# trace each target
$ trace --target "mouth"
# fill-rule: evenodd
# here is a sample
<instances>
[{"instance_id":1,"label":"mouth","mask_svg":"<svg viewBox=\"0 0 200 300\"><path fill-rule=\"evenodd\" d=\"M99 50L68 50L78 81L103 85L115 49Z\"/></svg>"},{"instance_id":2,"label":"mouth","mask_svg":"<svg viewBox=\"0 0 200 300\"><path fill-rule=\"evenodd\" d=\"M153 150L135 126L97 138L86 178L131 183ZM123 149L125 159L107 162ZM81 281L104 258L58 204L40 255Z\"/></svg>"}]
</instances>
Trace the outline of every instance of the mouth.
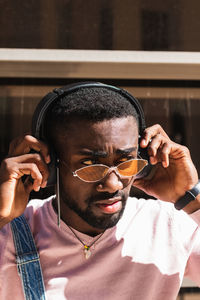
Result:
<instances>
[{"instance_id":1,"label":"mouth","mask_svg":"<svg viewBox=\"0 0 200 300\"><path fill-rule=\"evenodd\" d=\"M113 214L119 212L122 208L122 199L120 198L111 198L113 199L102 200L95 203L96 206L104 213L109 214Z\"/></svg>"}]
</instances>

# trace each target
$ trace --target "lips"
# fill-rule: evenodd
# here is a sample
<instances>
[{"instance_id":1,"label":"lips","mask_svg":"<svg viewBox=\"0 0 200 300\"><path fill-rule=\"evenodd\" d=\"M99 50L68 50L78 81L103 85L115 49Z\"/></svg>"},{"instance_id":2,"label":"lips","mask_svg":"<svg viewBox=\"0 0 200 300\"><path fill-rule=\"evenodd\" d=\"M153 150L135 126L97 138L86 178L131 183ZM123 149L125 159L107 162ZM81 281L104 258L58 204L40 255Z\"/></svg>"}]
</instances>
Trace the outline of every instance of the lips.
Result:
<instances>
[{"instance_id":1,"label":"lips","mask_svg":"<svg viewBox=\"0 0 200 300\"><path fill-rule=\"evenodd\" d=\"M112 214L116 213L121 210L122 206L122 203L121 198L114 198L116 199L111 199L99 201L94 204L103 212L107 214Z\"/></svg>"}]
</instances>

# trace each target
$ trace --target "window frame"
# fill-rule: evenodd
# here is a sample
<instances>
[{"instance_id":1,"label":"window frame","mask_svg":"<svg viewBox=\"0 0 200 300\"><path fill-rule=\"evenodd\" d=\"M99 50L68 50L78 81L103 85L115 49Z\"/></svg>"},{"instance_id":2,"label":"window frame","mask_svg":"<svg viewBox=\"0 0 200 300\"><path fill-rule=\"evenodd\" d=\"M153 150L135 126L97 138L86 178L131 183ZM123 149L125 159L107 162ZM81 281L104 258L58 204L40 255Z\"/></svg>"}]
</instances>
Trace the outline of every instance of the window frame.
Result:
<instances>
[{"instance_id":1,"label":"window frame","mask_svg":"<svg viewBox=\"0 0 200 300\"><path fill-rule=\"evenodd\" d=\"M51 49L22 49L0 48L0 78L76 78L127 79L175 80L200 80L200 52L179 52L157 51L128 51L106 50L73 50Z\"/></svg>"}]
</instances>

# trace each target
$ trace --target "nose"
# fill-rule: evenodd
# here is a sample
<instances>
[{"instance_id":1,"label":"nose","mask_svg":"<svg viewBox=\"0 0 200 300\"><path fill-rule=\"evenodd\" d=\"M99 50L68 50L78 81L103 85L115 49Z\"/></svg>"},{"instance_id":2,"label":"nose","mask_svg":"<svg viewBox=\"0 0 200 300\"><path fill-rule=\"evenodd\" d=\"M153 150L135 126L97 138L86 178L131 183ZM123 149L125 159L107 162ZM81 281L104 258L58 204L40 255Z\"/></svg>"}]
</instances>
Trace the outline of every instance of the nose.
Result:
<instances>
[{"instance_id":1,"label":"nose","mask_svg":"<svg viewBox=\"0 0 200 300\"><path fill-rule=\"evenodd\" d=\"M123 189L123 184L120 178L116 173L115 171L112 171L98 184L96 188L98 192L106 192L113 193L119 190Z\"/></svg>"}]
</instances>

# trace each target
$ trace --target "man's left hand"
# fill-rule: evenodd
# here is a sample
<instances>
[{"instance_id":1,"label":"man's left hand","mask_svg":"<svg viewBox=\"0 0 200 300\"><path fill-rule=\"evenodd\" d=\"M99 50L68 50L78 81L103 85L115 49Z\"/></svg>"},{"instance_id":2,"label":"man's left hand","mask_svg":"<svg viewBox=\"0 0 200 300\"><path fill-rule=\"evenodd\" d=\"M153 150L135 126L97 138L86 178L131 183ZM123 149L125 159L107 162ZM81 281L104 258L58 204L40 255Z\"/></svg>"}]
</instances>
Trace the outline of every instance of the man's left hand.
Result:
<instances>
[{"instance_id":1,"label":"man's left hand","mask_svg":"<svg viewBox=\"0 0 200 300\"><path fill-rule=\"evenodd\" d=\"M194 187L198 180L198 176L197 171L192 161L188 148L171 141L170 139L160 125L155 125L145 129L143 137L140 144L141 148L147 148L150 162L153 166L151 173L146 178L136 179L132 184L146 193L164 201L175 203L180 197L184 195L186 191Z\"/></svg>"}]
</instances>

